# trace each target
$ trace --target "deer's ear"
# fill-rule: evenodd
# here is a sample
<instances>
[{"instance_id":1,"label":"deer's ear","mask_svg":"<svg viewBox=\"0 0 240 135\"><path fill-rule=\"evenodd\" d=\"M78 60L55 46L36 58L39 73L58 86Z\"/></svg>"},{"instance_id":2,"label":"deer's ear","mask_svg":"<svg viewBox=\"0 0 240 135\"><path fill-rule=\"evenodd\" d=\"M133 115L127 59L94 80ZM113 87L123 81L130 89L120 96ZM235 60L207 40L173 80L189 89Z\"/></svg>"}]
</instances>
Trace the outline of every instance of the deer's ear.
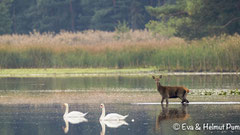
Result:
<instances>
[{"instance_id":1,"label":"deer's ear","mask_svg":"<svg viewBox=\"0 0 240 135\"><path fill-rule=\"evenodd\" d=\"M159 78L162 78L162 75L160 75Z\"/></svg>"},{"instance_id":2,"label":"deer's ear","mask_svg":"<svg viewBox=\"0 0 240 135\"><path fill-rule=\"evenodd\" d=\"M155 79L155 76L152 76L153 79Z\"/></svg>"}]
</instances>

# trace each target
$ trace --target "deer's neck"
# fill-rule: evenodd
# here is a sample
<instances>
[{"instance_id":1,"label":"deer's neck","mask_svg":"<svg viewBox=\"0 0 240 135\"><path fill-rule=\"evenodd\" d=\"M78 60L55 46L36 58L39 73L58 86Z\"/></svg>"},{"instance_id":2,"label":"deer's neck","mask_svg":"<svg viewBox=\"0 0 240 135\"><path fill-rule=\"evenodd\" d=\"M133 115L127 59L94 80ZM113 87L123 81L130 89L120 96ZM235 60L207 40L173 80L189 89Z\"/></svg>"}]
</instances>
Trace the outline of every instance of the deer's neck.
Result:
<instances>
[{"instance_id":1,"label":"deer's neck","mask_svg":"<svg viewBox=\"0 0 240 135\"><path fill-rule=\"evenodd\" d=\"M163 90L163 86L159 83L161 82L157 82L157 89L159 92Z\"/></svg>"}]
</instances>

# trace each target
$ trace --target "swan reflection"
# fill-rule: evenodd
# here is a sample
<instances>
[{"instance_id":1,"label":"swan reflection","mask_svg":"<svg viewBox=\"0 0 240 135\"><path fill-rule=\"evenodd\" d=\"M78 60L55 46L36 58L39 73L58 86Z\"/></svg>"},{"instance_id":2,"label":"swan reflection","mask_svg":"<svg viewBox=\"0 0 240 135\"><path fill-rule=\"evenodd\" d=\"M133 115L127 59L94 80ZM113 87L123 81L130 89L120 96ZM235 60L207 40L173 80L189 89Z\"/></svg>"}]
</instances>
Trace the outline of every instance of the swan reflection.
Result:
<instances>
[{"instance_id":1,"label":"swan reflection","mask_svg":"<svg viewBox=\"0 0 240 135\"><path fill-rule=\"evenodd\" d=\"M83 122L87 122L89 121L85 118L80 116L81 117L63 117L63 118L65 122L65 127L63 127L64 133L68 133L69 129L69 123L74 124L78 124Z\"/></svg>"},{"instance_id":2,"label":"swan reflection","mask_svg":"<svg viewBox=\"0 0 240 135\"><path fill-rule=\"evenodd\" d=\"M65 108L65 112L63 116L63 120L65 121L65 127L63 127L64 133L68 133L69 129L69 123L74 124L78 124L83 122L87 122L88 120L83 116L87 115L87 113L83 113L78 111L75 111L69 112L69 107L67 103L64 103Z\"/></svg>"},{"instance_id":3,"label":"swan reflection","mask_svg":"<svg viewBox=\"0 0 240 135\"><path fill-rule=\"evenodd\" d=\"M161 126L162 122L170 120L184 121L188 119L190 116L187 111L187 105L182 105L182 107L180 108L168 108L168 106L164 107L165 106L161 105L162 110L159 114L156 119L155 130L155 131L159 130L160 126Z\"/></svg>"},{"instance_id":4,"label":"swan reflection","mask_svg":"<svg viewBox=\"0 0 240 135\"><path fill-rule=\"evenodd\" d=\"M112 128L117 128L123 125L128 125L128 123L126 121L122 120L120 121L101 121L100 124L102 122L103 125L104 123L107 127Z\"/></svg>"},{"instance_id":5,"label":"swan reflection","mask_svg":"<svg viewBox=\"0 0 240 135\"><path fill-rule=\"evenodd\" d=\"M106 126L110 128L117 128L123 125L128 125L128 123L127 122L123 120L117 121L114 120L110 121L102 121L104 120L100 121L101 126L102 128L102 132L101 130L100 135L105 135Z\"/></svg>"}]
</instances>

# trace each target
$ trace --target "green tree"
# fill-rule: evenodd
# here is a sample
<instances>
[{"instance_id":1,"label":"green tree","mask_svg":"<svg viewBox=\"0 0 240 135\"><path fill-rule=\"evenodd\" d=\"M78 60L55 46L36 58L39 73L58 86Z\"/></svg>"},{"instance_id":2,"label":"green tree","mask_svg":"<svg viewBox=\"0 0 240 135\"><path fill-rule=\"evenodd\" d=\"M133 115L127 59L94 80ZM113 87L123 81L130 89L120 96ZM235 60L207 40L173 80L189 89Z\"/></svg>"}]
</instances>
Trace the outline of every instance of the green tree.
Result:
<instances>
[{"instance_id":1,"label":"green tree","mask_svg":"<svg viewBox=\"0 0 240 135\"><path fill-rule=\"evenodd\" d=\"M29 11L30 7L36 4L36 1L34 0L20 0L22 1L17 0L13 0L12 7L11 7L12 25L12 32L14 33L18 33L22 34L25 33L29 33L29 31L32 31L32 22L33 24L32 16L33 16L31 12Z\"/></svg>"},{"instance_id":2,"label":"green tree","mask_svg":"<svg viewBox=\"0 0 240 135\"><path fill-rule=\"evenodd\" d=\"M4 34L9 33L7 34L11 33L12 21L10 12L9 8L10 9L12 2L12 0L1 0L0 3L0 34Z\"/></svg>"},{"instance_id":3,"label":"green tree","mask_svg":"<svg viewBox=\"0 0 240 135\"><path fill-rule=\"evenodd\" d=\"M189 21L184 22L182 25L177 28L177 31L176 36L178 36L190 39L197 38L201 38L207 36L211 36L224 34L229 34L240 33L240 1L238 0L220 0L222 1L214 0L199 0L195 1L191 0L186 0L186 6L185 10L188 12L189 16Z\"/></svg>"},{"instance_id":4,"label":"green tree","mask_svg":"<svg viewBox=\"0 0 240 135\"><path fill-rule=\"evenodd\" d=\"M73 14L73 10L71 6L73 1L69 0L36 0L36 4L31 6L29 10L28 11L28 18L29 16L32 20L32 29L36 29L37 31L44 32L48 31L53 32L58 32L61 30L68 30L66 31L74 30L75 26L74 27L75 18L74 20L75 16Z\"/></svg>"},{"instance_id":5,"label":"green tree","mask_svg":"<svg viewBox=\"0 0 240 135\"><path fill-rule=\"evenodd\" d=\"M105 30L112 31L114 28L114 20L112 16L113 14L113 2L109 0L104 0L98 1L99 0L93 2L95 3L92 4L94 12L94 14L91 18L91 22L90 20L91 25L90 28L92 29Z\"/></svg>"},{"instance_id":6,"label":"green tree","mask_svg":"<svg viewBox=\"0 0 240 135\"><path fill-rule=\"evenodd\" d=\"M115 26L119 25L117 23L118 21L122 22L127 21L128 24L131 29L141 29L145 28L145 24L149 21L150 17L150 16L146 11L144 7L147 5L152 4L148 2L150 1L142 0L117 0L114 6L114 13L113 18L115 21Z\"/></svg>"},{"instance_id":7,"label":"green tree","mask_svg":"<svg viewBox=\"0 0 240 135\"><path fill-rule=\"evenodd\" d=\"M240 8L240 0L210 0L212 1L206 0L176 0L175 4L174 2L169 3L164 3L162 6L154 7L147 6L146 9L155 19L150 21L146 26L148 29L152 30L155 34L159 34L169 36L176 36L183 37L188 39L201 38L207 36L219 35L224 33L229 34L240 33L240 14L239 16Z\"/></svg>"},{"instance_id":8,"label":"green tree","mask_svg":"<svg viewBox=\"0 0 240 135\"><path fill-rule=\"evenodd\" d=\"M76 29L79 30L86 30L90 28L90 23L91 19L94 14L95 13L93 8L92 7L92 3L94 3L94 0L81 0L74 4L75 7L74 8L76 15Z\"/></svg>"},{"instance_id":9,"label":"green tree","mask_svg":"<svg viewBox=\"0 0 240 135\"><path fill-rule=\"evenodd\" d=\"M114 29L118 24L119 20L121 22L126 21L131 29L143 29L150 18L144 7L148 5L153 5L151 6L162 4L164 0L151 0L149 1L143 0L82 0L0 0L0 16L1 32L2 34L9 33L15 33L26 34L35 30L41 32L54 32L58 33L62 30L69 31L79 31L90 29L101 30L114 31Z\"/></svg>"},{"instance_id":10,"label":"green tree","mask_svg":"<svg viewBox=\"0 0 240 135\"><path fill-rule=\"evenodd\" d=\"M136 29L143 28L142 26L147 23L145 20L150 19L148 14L146 12L144 6L148 4L146 0L131 0L130 11L130 18L129 16L130 20L129 23L132 29Z\"/></svg>"}]
</instances>

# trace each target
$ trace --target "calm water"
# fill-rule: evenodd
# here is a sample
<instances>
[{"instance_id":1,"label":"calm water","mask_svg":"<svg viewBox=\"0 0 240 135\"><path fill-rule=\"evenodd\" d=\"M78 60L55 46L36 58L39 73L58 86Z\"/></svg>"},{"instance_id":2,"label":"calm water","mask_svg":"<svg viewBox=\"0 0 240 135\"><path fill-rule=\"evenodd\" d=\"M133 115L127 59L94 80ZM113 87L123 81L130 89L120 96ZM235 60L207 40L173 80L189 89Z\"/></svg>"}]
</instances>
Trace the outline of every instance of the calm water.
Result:
<instances>
[{"instance_id":1,"label":"calm water","mask_svg":"<svg viewBox=\"0 0 240 135\"><path fill-rule=\"evenodd\" d=\"M106 112L116 112L124 115L129 113L129 117L126 118L125 124L121 125L123 123L104 123L100 124L99 120L98 120L101 114L101 109L99 108L99 104L90 104L85 105L81 104L70 104L70 110L78 110L84 112L89 112L85 117L88 121L76 124L72 124L64 121L63 116L64 110L59 103L52 105L48 105L32 106L28 105L12 106L0 106L0 134L3 135L62 135L66 134L73 135L95 135L99 134L112 135L141 135L186 134L214 134L227 133L240 134L240 127L234 130L230 129L226 130L226 126L224 129L210 130L210 125L220 126L230 124L233 126L240 126L239 117L240 105L190 105L186 106L178 105L170 105L167 107L163 107L160 105L144 105L122 104L105 104L106 108ZM198 131L190 129L191 125L195 127L198 123L201 129ZM172 128L175 123L180 124L181 128L177 131ZM203 129L203 124L209 124L208 128ZM186 124L189 128L182 126Z\"/></svg>"},{"instance_id":2,"label":"calm water","mask_svg":"<svg viewBox=\"0 0 240 135\"><path fill-rule=\"evenodd\" d=\"M0 90L15 90L19 91L30 90L91 90L95 89L100 90L98 89L111 90L150 90L155 91L156 87L151 75L147 76L123 76L89 77L63 77L53 78L55 77L45 78L42 77L38 78L0 78ZM164 76L161 81L161 85L182 85L187 87L190 89L233 89L240 88L240 82L239 75L182 75L176 76L172 75L170 76Z\"/></svg>"},{"instance_id":3,"label":"calm water","mask_svg":"<svg viewBox=\"0 0 240 135\"><path fill-rule=\"evenodd\" d=\"M101 123L98 121L101 114L100 103L98 104L70 104L70 111L74 110L76 111L89 112L85 118L77 121L71 120L66 121L62 118L65 110L60 104L30 105L26 104L16 105L0 105L0 135L62 135L66 134L73 135L94 135L98 134L113 135L152 135L175 134L214 134L227 133L240 134L240 105L235 105L231 104L225 105L218 105L190 104L187 106L183 106L179 104L171 104L167 107L163 107L160 105L148 105L124 104L105 104L107 113L114 112L124 115L129 114L129 116L125 122ZM46 78L0 78L0 92L13 90L18 92L25 91L43 91L70 90L97 90L118 91L125 90L129 91L133 90L142 91L156 91L156 87L151 75L147 76L117 76L95 77L60 77L56 78L52 77ZM173 76L165 76L161 81L162 85L183 85L192 90L203 89L215 89L219 90L224 89L240 89L239 75L185 75ZM201 129L196 131L196 125ZM173 126L180 129L176 130L173 129ZM235 130L231 129L230 124L233 129L235 125ZM218 129L213 130L214 126ZM226 126L229 126L227 131Z\"/></svg>"}]
</instances>

